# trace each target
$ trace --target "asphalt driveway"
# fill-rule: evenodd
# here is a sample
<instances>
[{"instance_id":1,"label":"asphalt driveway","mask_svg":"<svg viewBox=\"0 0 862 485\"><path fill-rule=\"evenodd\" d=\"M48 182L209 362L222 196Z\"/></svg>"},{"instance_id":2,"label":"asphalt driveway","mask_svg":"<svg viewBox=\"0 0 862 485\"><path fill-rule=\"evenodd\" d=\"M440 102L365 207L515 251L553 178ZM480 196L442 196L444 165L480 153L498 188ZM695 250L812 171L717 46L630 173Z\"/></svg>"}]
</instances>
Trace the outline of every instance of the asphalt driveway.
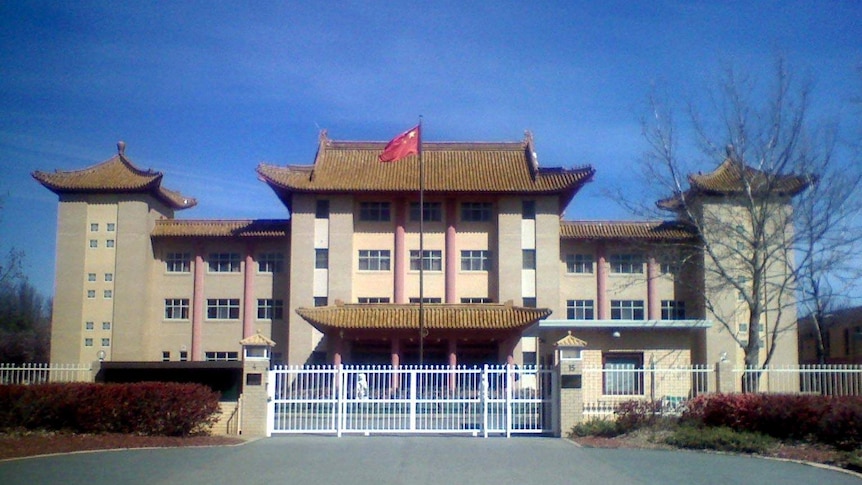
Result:
<instances>
[{"instance_id":1,"label":"asphalt driveway","mask_svg":"<svg viewBox=\"0 0 862 485\"><path fill-rule=\"evenodd\" d=\"M129 450L74 454L0 462L0 483L5 485L66 484L181 484L185 485L242 484L424 484L472 484L581 483L606 485L639 484L780 484L787 485L820 483L834 485L862 483L856 475L801 464L749 457L677 451L590 449L580 448L564 440L549 438L483 438L424 436L388 436L356 437L292 436L263 439L232 447Z\"/></svg>"}]
</instances>

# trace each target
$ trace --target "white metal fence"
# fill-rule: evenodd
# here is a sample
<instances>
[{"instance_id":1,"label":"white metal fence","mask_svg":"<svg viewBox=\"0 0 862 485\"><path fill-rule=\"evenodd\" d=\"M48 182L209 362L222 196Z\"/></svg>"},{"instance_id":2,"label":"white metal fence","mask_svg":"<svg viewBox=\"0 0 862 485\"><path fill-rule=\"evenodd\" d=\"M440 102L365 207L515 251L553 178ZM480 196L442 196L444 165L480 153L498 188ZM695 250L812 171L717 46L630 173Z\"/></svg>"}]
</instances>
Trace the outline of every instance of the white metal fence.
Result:
<instances>
[{"instance_id":1,"label":"white metal fence","mask_svg":"<svg viewBox=\"0 0 862 485\"><path fill-rule=\"evenodd\" d=\"M583 414L587 417L607 417L613 414L617 403L633 400L659 401L661 412L677 414L686 400L707 392L714 392L717 388L715 369L705 366L697 366L673 368L605 368L597 366L583 368L583 385L584 393ZM734 392L809 394L832 396L862 396L862 365L814 365L800 366L796 365L761 369L734 369Z\"/></svg>"},{"instance_id":2,"label":"white metal fence","mask_svg":"<svg viewBox=\"0 0 862 485\"><path fill-rule=\"evenodd\" d=\"M93 380L91 364L65 364L43 363L32 363L20 364L0 363L0 384L40 384L52 382L89 382Z\"/></svg>"},{"instance_id":3,"label":"white metal fence","mask_svg":"<svg viewBox=\"0 0 862 485\"><path fill-rule=\"evenodd\" d=\"M554 387L554 374L552 370L531 367L487 366L480 368L361 366L324 367L278 367L272 370L269 381L270 389L269 429L271 433L328 433L340 436L345 433L463 433L475 435L551 432L551 392Z\"/></svg>"}]
</instances>

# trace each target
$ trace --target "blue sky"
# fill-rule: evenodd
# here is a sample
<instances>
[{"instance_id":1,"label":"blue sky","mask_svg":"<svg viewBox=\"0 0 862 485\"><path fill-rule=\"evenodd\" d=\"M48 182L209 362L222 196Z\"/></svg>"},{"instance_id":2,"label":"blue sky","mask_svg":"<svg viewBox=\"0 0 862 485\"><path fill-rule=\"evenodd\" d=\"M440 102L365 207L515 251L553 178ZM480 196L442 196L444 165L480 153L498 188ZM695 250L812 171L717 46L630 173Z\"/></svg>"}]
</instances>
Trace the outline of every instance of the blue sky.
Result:
<instances>
[{"instance_id":1,"label":"blue sky","mask_svg":"<svg viewBox=\"0 0 862 485\"><path fill-rule=\"evenodd\" d=\"M197 208L177 213L180 218L285 218L288 213L266 186L255 178L257 163L311 164L320 128L328 129L330 138L345 140L385 140L414 125L423 114L426 141L507 141L523 139L524 129L533 131L541 166L594 165L596 180L580 193L565 215L575 219L623 219L632 217L602 193L629 180L646 147L639 124L653 85L695 102L726 63L759 75L769 73L777 54L786 58L794 70L816 81L815 111L826 116L839 116L862 134L847 102L862 95L862 4L856 1L652 2L448 2L224 2L0 2L0 250L16 247L26 251L25 269L32 283L47 296L53 292L57 197L30 178L32 170L77 170L112 157L117 139L127 141L126 154L140 167L165 172L164 185L198 199Z\"/></svg>"}]
</instances>

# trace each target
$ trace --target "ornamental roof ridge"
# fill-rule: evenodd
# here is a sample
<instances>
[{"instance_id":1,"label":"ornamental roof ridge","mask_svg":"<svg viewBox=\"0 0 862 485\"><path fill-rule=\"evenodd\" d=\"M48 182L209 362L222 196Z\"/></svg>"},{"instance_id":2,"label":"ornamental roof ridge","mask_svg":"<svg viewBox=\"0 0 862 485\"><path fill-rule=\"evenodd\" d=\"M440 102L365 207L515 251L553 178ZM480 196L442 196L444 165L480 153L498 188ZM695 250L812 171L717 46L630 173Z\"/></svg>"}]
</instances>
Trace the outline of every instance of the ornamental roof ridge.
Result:
<instances>
[{"instance_id":1,"label":"ornamental roof ridge","mask_svg":"<svg viewBox=\"0 0 862 485\"><path fill-rule=\"evenodd\" d=\"M150 169L140 169L124 155L125 143L121 141L117 143L118 149L117 154L103 161L78 170L69 170L65 171L57 169L53 172L34 171L31 175L41 184L55 193L111 193L134 192L149 192L172 208L177 210L193 207L198 203L196 199L184 196L180 193L161 186L164 173Z\"/></svg>"}]
</instances>

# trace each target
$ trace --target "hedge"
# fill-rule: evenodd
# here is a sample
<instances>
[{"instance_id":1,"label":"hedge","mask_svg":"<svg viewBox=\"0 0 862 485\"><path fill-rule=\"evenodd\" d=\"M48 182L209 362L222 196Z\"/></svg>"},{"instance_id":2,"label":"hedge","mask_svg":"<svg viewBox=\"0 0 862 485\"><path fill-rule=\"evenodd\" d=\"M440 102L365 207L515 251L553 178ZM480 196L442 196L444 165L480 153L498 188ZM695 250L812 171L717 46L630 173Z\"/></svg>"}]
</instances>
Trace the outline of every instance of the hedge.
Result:
<instances>
[{"instance_id":1,"label":"hedge","mask_svg":"<svg viewBox=\"0 0 862 485\"><path fill-rule=\"evenodd\" d=\"M5 429L23 428L33 430L66 431L81 433L118 433L171 436L183 436L207 432L217 419L219 412L219 395L201 384L190 384L145 382L130 384L108 384L74 383L31 385L0 385L0 428Z\"/></svg>"},{"instance_id":2,"label":"hedge","mask_svg":"<svg viewBox=\"0 0 862 485\"><path fill-rule=\"evenodd\" d=\"M844 449L852 449L862 445L862 396L837 396L770 394L710 394L697 397L687 403L687 409L682 419L707 426L723 426L738 431L756 432L782 439L814 440Z\"/></svg>"}]
</instances>

